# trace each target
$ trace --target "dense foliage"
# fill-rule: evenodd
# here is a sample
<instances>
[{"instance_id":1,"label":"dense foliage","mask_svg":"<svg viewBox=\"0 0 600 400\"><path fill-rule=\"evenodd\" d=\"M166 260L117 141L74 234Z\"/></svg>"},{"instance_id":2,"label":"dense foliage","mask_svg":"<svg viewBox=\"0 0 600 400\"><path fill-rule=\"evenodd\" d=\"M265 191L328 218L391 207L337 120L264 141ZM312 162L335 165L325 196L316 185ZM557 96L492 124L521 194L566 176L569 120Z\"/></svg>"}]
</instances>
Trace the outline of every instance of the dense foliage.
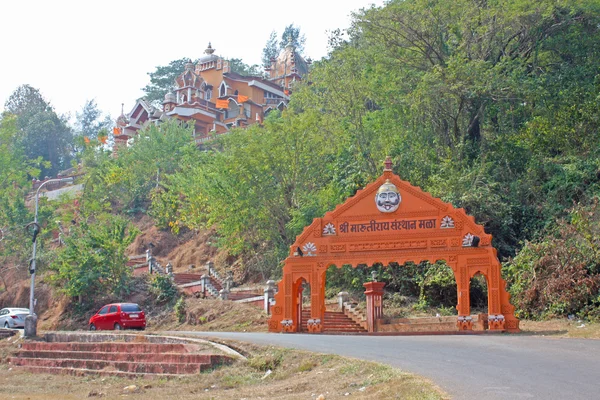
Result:
<instances>
[{"instance_id":1,"label":"dense foliage","mask_svg":"<svg viewBox=\"0 0 600 400\"><path fill-rule=\"evenodd\" d=\"M60 291L71 297L78 297L81 303L84 296L89 300L110 294L123 295L129 288L129 282L131 278L131 270L127 265L128 258L125 254L125 249L135 238L138 232L127 219L109 214L100 214L82 221L71 227L69 234L64 239L65 245L56 252L56 258L50 266L52 273L48 279L57 285Z\"/></svg>"},{"instance_id":2,"label":"dense foliage","mask_svg":"<svg viewBox=\"0 0 600 400\"><path fill-rule=\"evenodd\" d=\"M215 227L221 247L240 260L237 264L248 279L278 278L281 264L295 238L313 218L323 215L380 175L384 156L392 155L396 174L436 196L465 209L494 236L493 243L505 263L504 275L520 315L531 318L578 314L583 317L597 317L599 302L598 222L600 215L595 205L600 192L600 143L598 110L600 95L600 3L596 0L556 1L497 0L493 1L391 0L382 7L372 7L354 14L352 27L347 32L335 31L330 40L331 51L327 58L313 64L308 78L295 86L291 102L285 112L272 112L262 125L230 132L198 149L191 143L192 130L173 122L149 127L115 158L102 145L85 146L81 153L87 173L80 213L99 221L107 211L129 215L149 213L161 228L178 232ZM456 305L454 276L442 265L373 266L390 290L416 298L422 307ZM35 110L48 117L48 105L33 91L24 90L11 100L9 111L16 116L2 118L3 135L34 134L20 110ZM146 89L150 100L160 100L186 60L176 60L167 67L159 67ZM342 269L330 273L330 291L343 288L360 290L371 268ZM39 166L22 141L1 157L0 163ZM1 223L10 225L27 219L27 212L15 196ZM485 280L472 283L472 296L482 308L485 304ZM79 241L89 247L95 229L91 224L88 232L80 232ZM64 271L75 265L66 251L58 257ZM24 168L10 171L22 183ZM277 47L277 36L272 34L268 46ZM3 178L2 189L9 195L7 179ZM61 163L40 152L44 160Z\"/></svg>"}]
</instances>

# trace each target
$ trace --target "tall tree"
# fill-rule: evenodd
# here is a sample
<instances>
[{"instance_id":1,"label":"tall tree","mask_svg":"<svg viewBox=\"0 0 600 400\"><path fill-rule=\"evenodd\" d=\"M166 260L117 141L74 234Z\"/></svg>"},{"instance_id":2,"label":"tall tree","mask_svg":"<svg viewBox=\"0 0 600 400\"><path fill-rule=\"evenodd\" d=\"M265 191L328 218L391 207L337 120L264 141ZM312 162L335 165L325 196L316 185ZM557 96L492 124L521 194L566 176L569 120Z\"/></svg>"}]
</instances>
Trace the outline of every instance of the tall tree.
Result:
<instances>
[{"instance_id":1,"label":"tall tree","mask_svg":"<svg viewBox=\"0 0 600 400\"><path fill-rule=\"evenodd\" d=\"M50 106L46 100L43 97L39 90L29 85L25 84L18 87L9 97L5 104L5 112L19 116L29 113L45 112Z\"/></svg>"},{"instance_id":2,"label":"tall tree","mask_svg":"<svg viewBox=\"0 0 600 400\"><path fill-rule=\"evenodd\" d=\"M280 49L279 46L276 31L272 31L263 49L262 54L262 62L264 67L271 67L271 59L277 57Z\"/></svg>"},{"instance_id":3,"label":"tall tree","mask_svg":"<svg viewBox=\"0 0 600 400\"><path fill-rule=\"evenodd\" d=\"M257 76L261 75L262 71L260 66L255 64L251 65L244 63L241 59L235 58L229 60L229 64L231 71L239 74L245 76Z\"/></svg>"},{"instance_id":4,"label":"tall tree","mask_svg":"<svg viewBox=\"0 0 600 400\"><path fill-rule=\"evenodd\" d=\"M59 116L48 102L42 96L38 90L28 85L22 85L14 91L5 104L6 112L16 115L17 119L17 126L21 133L18 140L24 151L27 158L31 160L36 160L40 157L44 160L49 161L51 165L42 167L42 176L53 176L61 170L69 167L72 154L73 135L66 116Z\"/></svg>"},{"instance_id":5,"label":"tall tree","mask_svg":"<svg viewBox=\"0 0 600 400\"><path fill-rule=\"evenodd\" d=\"M166 66L158 66L154 72L149 72L150 79L150 83L142 89L145 93L145 98L149 101L159 104L161 104L166 94L174 88L175 84L175 80L180 73L181 75L185 65L189 60L188 58L182 58L171 62Z\"/></svg>"},{"instance_id":6,"label":"tall tree","mask_svg":"<svg viewBox=\"0 0 600 400\"><path fill-rule=\"evenodd\" d=\"M108 130L113 124L110 115L103 116L102 112L98 107L95 98L91 100L87 100L80 112L76 112L76 133L80 135L91 139L95 139L98 137L98 133L102 130Z\"/></svg>"},{"instance_id":7,"label":"tall tree","mask_svg":"<svg viewBox=\"0 0 600 400\"><path fill-rule=\"evenodd\" d=\"M6 113L0 120L0 277L6 290L10 290L5 279L6 273L15 267L25 267L31 254L30 239L22 227L33 219L25 204L26 193L31 189L28 174L36 177L39 173L27 161L17 139L19 135L15 115Z\"/></svg>"},{"instance_id":8,"label":"tall tree","mask_svg":"<svg viewBox=\"0 0 600 400\"><path fill-rule=\"evenodd\" d=\"M271 65L271 59L277 57L281 50L285 49L290 43L293 45L298 53L302 54L304 50L304 45L306 40L305 35L301 33L300 28L291 24L286 26L279 40L278 40L276 31L272 31L262 51L262 59L263 66L268 67Z\"/></svg>"}]
</instances>

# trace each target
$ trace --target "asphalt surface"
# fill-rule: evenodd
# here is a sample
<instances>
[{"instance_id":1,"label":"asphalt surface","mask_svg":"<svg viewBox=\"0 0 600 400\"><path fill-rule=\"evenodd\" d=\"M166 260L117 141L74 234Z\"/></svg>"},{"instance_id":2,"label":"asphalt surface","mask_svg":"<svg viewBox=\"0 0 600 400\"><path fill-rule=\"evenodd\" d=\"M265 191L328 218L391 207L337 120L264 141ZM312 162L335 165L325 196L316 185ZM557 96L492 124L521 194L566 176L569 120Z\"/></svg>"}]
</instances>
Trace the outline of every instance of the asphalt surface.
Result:
<instances>
[{"instance_id":1,"label":"asphalt surface","mask_svg":"<svg viewBox=\"0 0 600 400\"><path fill-rule=\"evenodd\" d=\"M600 399L600 340L570 339L515 335L423 336L361 336L214 332L179 332L167 332L172 335L181 334L231 339L265 345L273 345L340 355L384 363L428 378L456 399Z\"/></svg>"}]
</instances>

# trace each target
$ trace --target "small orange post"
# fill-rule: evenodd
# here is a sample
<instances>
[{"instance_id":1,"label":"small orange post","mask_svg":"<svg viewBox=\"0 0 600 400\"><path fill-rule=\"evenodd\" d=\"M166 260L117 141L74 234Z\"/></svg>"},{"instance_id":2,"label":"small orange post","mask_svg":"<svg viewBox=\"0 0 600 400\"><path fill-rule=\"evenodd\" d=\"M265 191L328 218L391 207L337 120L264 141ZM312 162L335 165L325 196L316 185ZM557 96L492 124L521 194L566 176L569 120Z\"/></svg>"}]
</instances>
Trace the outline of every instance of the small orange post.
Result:
<instances>
[{"instance_id":1,"label":"small orange post","mask_svg":"<svg viewBox=\"0 0 600 400\"><path fill-rule=\"evenodd\" d=\"M366 297L367 319L368 332L373 333L375 330L375 321L383 316L383 303L382 299L383 293L384 282L369 282L362 284L366 289L365 293Z\"/></svg>"}]
</instances>

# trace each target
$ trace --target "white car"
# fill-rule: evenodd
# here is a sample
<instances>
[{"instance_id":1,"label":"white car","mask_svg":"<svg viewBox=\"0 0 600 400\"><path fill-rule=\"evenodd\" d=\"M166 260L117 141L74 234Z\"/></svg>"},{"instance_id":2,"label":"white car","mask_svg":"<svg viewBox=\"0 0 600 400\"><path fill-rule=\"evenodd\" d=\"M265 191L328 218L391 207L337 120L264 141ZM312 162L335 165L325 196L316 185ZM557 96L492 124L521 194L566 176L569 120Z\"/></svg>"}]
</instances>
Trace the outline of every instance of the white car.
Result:
<instances>
[{"instance_id":1,"label":"white car","mask_svg":"<svg viewBox=\"0 0 600 400\"><path fill-rule=\"evenodd\" d=\"M25 324L25 318L29 313L29 309L23 308L4 308L0 310L0 327L9 328L24 328Z\"/></svg>"}]
</instances>

